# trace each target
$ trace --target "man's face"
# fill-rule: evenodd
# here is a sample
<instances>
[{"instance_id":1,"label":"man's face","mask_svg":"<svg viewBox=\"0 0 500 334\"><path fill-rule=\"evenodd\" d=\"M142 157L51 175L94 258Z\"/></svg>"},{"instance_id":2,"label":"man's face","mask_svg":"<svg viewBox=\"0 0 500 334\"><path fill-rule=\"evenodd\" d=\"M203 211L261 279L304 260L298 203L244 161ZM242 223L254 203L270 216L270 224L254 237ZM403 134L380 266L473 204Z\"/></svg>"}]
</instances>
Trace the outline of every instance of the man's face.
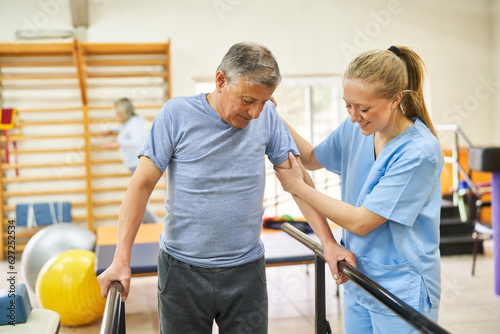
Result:
<instances>
[{"instance_id":1,"label":"man's face","mask_svg":"<svg viewBox=\"0 0 500 334\"><path fill-rule=\"evenodd\" d=\"M231 83L231 85L227 85L227 79L223 71L217 73L216 79L217 89L220 94L219 102L215 109L221 119L233 127L240 128L246 127L252 119L258 119L265 104L271 97L276 89L257 85L251 85L243 78L236 82Z\"/></svg>"}]
</instances>

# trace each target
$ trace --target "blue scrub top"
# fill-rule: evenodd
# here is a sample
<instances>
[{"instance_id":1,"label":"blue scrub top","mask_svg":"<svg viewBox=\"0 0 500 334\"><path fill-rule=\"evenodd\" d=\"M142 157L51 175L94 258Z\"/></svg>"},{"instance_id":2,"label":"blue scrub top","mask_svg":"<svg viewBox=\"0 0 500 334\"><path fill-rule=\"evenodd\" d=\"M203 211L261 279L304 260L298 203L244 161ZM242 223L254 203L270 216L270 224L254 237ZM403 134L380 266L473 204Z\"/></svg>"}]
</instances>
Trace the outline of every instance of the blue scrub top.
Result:
<instances>
[{"instance_id":1,"label":"blue scrub top","mask_svg":"<svg viewBox=\"0 0 500 334\"><path fill-rule=\"evenodd\" d=\"M432 307L438 307L440 296L440 266L439 233L441 196L440 189L440 175L443 165L441 148L437 139L419 118L411 119L415 124L389 142L382 150L376 160L374 153L374 135L366 136L362 134L357 123L352 123L349 116L343 123L315 148L316 159L324 168L341 176L342 184L342 200L356 207L361 206L387 219L385 223L362 237L343 229L342 245L357 255L357 269L413 307L418 310L422 296L427 298ZM394 314L352 283L347 282L344 290L360 304L373 311L386 314Z\"/></svg>"}]
</instances>

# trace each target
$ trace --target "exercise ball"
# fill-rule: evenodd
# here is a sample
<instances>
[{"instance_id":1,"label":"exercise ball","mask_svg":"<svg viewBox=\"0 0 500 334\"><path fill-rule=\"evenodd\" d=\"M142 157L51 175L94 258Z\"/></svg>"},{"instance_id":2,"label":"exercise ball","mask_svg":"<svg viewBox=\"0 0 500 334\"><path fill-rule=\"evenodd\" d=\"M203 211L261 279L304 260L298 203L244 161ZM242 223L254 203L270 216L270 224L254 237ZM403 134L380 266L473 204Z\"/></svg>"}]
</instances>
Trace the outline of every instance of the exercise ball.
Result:
<instances>
[{"instance_id":1,"label":"exercise ball","mask_svg":"<svg viewBox=\"0 0 500 334\"><path fill-rule=\"evenodd\" d=\"M21 257L20 271L23 281L33 293L36 293L36 280L41 269L46 262L54 256L59 254L64 251L72 249L81 249L93 251L95 248L96 238L95 234L87 229L86 227L69 223L64 223L47 226L36 233L27 243Z\"/></svg>"},{"instance_id":2,"label":"exercise ball","mask_svg":"<svg viewBox=\"0 0 500 334\"><path fill-rule=\"evenodd\" d=\"M87 250L69 250L61 253L50 259L41 269L36 284L37 294L39 303L43 308L53 310L59 314L61 323L66 326L79 326L88 324L96 320L103 314L106 300L102 297L96 274L94 272L94 266L95 254Z\"/></svg>"}]
</instances>

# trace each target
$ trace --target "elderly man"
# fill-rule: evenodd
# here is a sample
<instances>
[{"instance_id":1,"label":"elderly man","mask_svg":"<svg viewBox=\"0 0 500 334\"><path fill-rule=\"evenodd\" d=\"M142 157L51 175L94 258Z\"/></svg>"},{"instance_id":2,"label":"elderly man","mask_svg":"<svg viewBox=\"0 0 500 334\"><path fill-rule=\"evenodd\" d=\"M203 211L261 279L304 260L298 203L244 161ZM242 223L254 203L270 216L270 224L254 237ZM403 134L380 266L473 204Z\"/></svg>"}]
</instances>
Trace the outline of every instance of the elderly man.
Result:
<instances>
[{"instance_id":1,"label":"elderly man","mask_svg":"<svg viewBox=\"0 0 500 334\"><path fill-rule=\"evenodd\" d=\"M166 169L167 175L166 213L158 258L158 284L160 333L211 333L213 320L218 324L220 333L267 333L267 296L264 249L260 236L262 226L265 177L265 155L276 166L289 168L288 152L298 155L298 151L289 132L270 99L281 79L277 62L271 52L263 46L252 43L238 43L230 48L218 68L215 77L216 88L212 93L171 99L165 104L153 123L149 136L140 154L139 165L132 178L120 211L117 247L112 265L99 277L102 293L106 296L110 281L119 280L124 287L123 299L127 297L130 284L130 260L131 248L149 197L155 185ZM340 284L346 279L337 273L336 262L345 258L354 264L354 255L337 244L323 216L300 200L295 200L324 245L332 271ZM312 184L308 174L304 173L308 183Z\"/></svg>"}]
</instances>

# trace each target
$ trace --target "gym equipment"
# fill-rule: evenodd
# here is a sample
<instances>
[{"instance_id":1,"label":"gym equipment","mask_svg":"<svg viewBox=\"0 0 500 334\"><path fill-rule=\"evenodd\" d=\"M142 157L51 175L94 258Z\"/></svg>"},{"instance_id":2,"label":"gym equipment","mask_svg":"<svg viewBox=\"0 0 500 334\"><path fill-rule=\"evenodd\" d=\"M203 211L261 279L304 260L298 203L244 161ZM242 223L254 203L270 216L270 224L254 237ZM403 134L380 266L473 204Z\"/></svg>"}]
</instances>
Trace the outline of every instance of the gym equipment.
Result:
<instances>
[{"instance_id":1,"label":"gym equipment","mask_svg":"<svg viewBox=\"0 0 500 334\"><path fill-rule=\"evenodd\" d=\"M27 321L29 314L33 310L25 284L15 284L15 277L11 278L7 274L8 287L0 289L0 325L11 325L23 323Z\"/></svg>"},{"instance_id":2,"label":"gym equipment","mask_svg":"<svg viewBox=\"0 0 500 334\"><path fill-rule=\"evenodd\" d=\"M16 205L16 222L17 226L26 226L30 228L38 226L44 226L66 222L71 222L71 202L61 202L34 203L22 204L20 203Z\"/></svg>"},{"instance_id":3,"label":"gym equipment","mask_svg":"<svg viewBox=\"0 0 500 334\"><path fill-rule=\"evenodd\" d=\"M60 317L58 313L51 310L37 308L33 308L29 296L26 285L22 284L15 285L14 279L7 275L8 288L0 289L0 333L19 334L33 333L42 334L58 334L60 326Z\"/></svg>"},{"instance_id":4,"label":"gym equipment","mask_svg":"<svg viewBox=\"0 0 500 334\"><path fill-rule=\"evenodd\" d=\"M489 147L483 148L477 147L469 148L469 166L471 170L491 172L492 176L491 183L491 200L492 222L492 226L494 258L494 279L495 283L494 290L496 295L500 296L500 215L500 147Z\"/></svg>"},{"instance_id":5,"label":"gym equipment","mask_svg":"<svg viewBox=\"0 0 500 334\"><path fill-rule=\"evenodd\" d=\"M304 218L295 219L288 215L284 215L280 217L269 217L263 219L263 228L266 229L277 230L281 230L282 225L285 223L289 223L300 230L305 233L312 233L314 232L308 223Z\"/></svg>"},{"instance_id":6,"label":"gym equipment","mask_svg":"<svg viewBox=\"0 0 500 334\"><path fill-rule=\"evenodd\" d=\"M47 262L40 271L36 284L37 294L40 305L44 308L52 310L59 313L61 324L68 326L79 326L91 323L103 315L106 300L101 295L100 288L94 270L95 253L87 250L78 250L74 249L65 251L54 257Z\"/></svg>"},{"instance_id":7,"label":"gym equipment","mask_svg":"<svg viewBox=\"0 0 500 334\"><path fill-rule=\"evenodd\" d=\"M44 334L58 334L60 327L60 317L58 313L51 310L44 309L38 308L34 308L30 313L28 318L26 322L21 324L16 324L15 326L9 325L0 326L0 334L25 334L29 333Z\"/></svg>"},{"instance_id":8,"label":"gym equipment","mask_svg":"<svg viewBox=\"0 0 500 334\"><path fill-rule=\"evenodd\" d=\"M36 293L36 280L41 269L48 260L64 251L72 249L81 249L94 251L96 238L95 234L87 229L86 227L73 224L56 224L44 228L35 234L28 242L22 254L20 274L23 280L31 291Z\"/></svg>"},{"instance_id":9,"label":"gym equipment","mask_svg":"<svg viewBox=\"0 0 500 334\"><path fill-rule=\"evenodd\" d=\"M8 135L8 131L14 128L16 121L16 114L17 110L13 108L5 109L2 108L0 114L0 130L2 130L5 138L5 162L10 164L9 142ZM13 141L14 150L17 152L17 146L17 141ZM16 176L19 176L19 172L16 167ZM17 162L17 154L16 152L15 159L16 164Z\"/></svg>"},{"instance_id":10,"label":"gym equipment","mask_svg":"<svg viewBox=\"0 0 500 334\"><path fill-rule=\"evenodd\" d=\"M17 110L13 108L8 108L10 109L1 109L0 118L0 129L3 130L9 130L13 128L15 123L15 118Z\"/></svg>"}]
</instances>

